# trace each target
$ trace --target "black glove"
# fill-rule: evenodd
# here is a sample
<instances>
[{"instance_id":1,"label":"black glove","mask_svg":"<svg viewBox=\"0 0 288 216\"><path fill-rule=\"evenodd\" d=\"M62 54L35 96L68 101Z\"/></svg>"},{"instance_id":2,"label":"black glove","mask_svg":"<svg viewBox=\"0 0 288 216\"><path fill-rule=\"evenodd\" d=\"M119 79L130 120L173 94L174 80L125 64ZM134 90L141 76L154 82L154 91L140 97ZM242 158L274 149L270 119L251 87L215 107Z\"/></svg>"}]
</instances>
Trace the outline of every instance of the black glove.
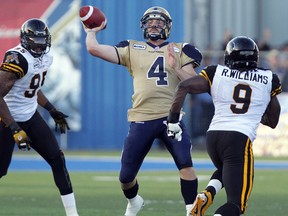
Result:
<instances>
[{"instance_id":1,"label":"black glove","mask_svg":"<svg viewBox=\"0 0 288 216\"><path fill-rule=\"evenodd\" d=\"M70 128L65 118L69 117L68 116L59 111L54 108L55 109L50 110L49 112L52 118L54 119L55 123L55 131L58 131L58 125L60 129L60 133L65 133L67 128L67 130L70 130Z\"/></svg>"},{"instance_id":2,"label":"black glove","mask_svg":"<svg viewBox=\"0 0 288 216\"><path fill-rule=\"evenodd\" d=\"M29 152L30 148L31 141L30 139L27 135L25 131L21 129L17 123L15 122L13 122L10 126L10 128L13 134L13 137L18 146L19 149L25 151L27 149Z\"/></svg>"}]
</instances>

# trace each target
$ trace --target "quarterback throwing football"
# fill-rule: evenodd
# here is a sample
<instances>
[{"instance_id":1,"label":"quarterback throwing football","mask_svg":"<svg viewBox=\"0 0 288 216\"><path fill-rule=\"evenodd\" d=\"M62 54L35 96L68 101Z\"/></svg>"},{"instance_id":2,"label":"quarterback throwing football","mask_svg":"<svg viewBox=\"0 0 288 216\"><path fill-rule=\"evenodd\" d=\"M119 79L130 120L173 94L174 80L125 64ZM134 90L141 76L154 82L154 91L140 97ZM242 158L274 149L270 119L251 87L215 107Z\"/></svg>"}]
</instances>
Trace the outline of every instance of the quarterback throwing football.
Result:
<instances>
[{"instance_id":1,"label":"quarterback throwing football","mask_svg":"<svg viewBox=\"0 0 288 216\"><path fill-rule=\"evenodd\" d=\"M172 156L179 171L181 190L188 215L197 194L197 187L198 183L191 157L191 147L190 138L183 122L181 122L183 130L182 139L174 140L167 136L166 129L166 122L169 111L177 84L181 81L196 75L194 68L200 65L202 56L198 49L190 44L182 43L170 43L165 40L169 39L172 24L172 20L168 11L161 7L156 6L148 9L142 17L140 22L144 37L147 41L126 40L119 43L115 46L103 45L98 43L95 36L99 31L105 27L104 21L101 26L93 29L89 29L84 27L87 34L86 39L86 46L89 53L94 56L115 64L125 65L133 79L134 93L132 97L132 108L128 110L128 120L130 123L130 129L124 144L119 178L123 192L128 201L125 216L136 216L144 202L142 198L138 193L138 183L136 177L145 157L151 148L155 139L161 139Z\"/></svg>"}]
</instances>

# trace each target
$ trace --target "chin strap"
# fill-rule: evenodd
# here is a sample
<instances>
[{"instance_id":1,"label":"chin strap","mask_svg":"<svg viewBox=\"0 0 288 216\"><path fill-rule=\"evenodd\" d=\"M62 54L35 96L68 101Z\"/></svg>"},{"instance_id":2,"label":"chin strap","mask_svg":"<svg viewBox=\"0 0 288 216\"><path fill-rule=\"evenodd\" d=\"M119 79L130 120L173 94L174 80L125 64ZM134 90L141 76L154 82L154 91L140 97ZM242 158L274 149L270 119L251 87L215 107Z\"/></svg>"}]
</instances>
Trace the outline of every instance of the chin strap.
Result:
<instances>
[{"instance_id":1,"label":"chin strap","mask_svg":"<svg viewBox=\"0 0 288 216\"><path fill-rule=\"evenodd\" d=\"M29 51L33 57L38 58L42 58L44 54L45 54L49 53L50 49L50 47L47 47L46 50L41 52L41 54L39 53L34 52L31 48Z\"/></svg>"},{"instance_id":2,"label":"chin strap","mask_svg":"<svg viewBox=\"0 0 288 216\"><path fill-rule=\"evenodd\" d=\"M159 34L155 35L156 36L152 35L149 35L149 37L152 41L156 41L160 39L161 39L161 35Z\"/></svg>"}]
</instances>

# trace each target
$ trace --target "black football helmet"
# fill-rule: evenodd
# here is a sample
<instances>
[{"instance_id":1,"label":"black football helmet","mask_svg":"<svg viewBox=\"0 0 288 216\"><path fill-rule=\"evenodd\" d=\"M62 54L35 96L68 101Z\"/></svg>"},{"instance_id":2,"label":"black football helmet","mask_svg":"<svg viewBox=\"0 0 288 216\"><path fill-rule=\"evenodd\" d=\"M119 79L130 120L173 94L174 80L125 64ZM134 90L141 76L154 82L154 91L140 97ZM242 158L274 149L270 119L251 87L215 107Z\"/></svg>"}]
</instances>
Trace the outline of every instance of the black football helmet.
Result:
<instances>
[{"instance_id":1,"label":"black football helmet","mask_svg":"<svg viewBox=\"0 0 288 216\"><path fill-rule=\"evenodd\" d=\"M251 38L244 36L238 36L229 41L227 44L224 55L224 64L230 68L241 69L246 69L253 68L257 67L259 56L259 50L257 45Z\"/></svg>"},{"instance_id":2,"label":"black football helmet","mask_svg":"<svg viewBox=\"0 0 288 216\"><path fill-rule=\"evenodd\" d=\"M169 38L172 25L172 20L170 15L167 10L161 7L155 6L154 6L145 11L145 12L142 17L140 22L140 26L142 29L144 34L144 38L154 40L163 39L165 40ZM148 20L150 20L151 19L159 19L163 21L164 22L164 26L160 34L149 34L148 31L147 25L146 25Z\"/></svg>"},{"instance_id":3,"label":"black football helmet","mask_svg":"<svg viewBox=\"0 0 288 216\"><path fill-rule=\"evenodd\" d=\"M39 19L35 18L26 21L22 26L20 32L20 37L21 45L30 52L32 56L36 57L40 57L44 54L49 52L51 45L51 35L47 26L44 22Z\"/></svg>"}]
</instances>

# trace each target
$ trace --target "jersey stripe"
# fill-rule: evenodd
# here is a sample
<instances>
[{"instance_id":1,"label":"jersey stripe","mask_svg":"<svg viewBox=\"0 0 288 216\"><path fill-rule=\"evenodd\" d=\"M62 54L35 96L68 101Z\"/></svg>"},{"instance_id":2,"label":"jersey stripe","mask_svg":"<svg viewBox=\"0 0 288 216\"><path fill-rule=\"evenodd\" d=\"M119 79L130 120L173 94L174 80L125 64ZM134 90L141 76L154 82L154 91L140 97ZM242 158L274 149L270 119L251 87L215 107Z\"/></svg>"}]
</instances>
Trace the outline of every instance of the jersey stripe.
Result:
<instances>
[{"instance_id":1,"label":"jersey stripe","mask_svg":"<svg viewBox=\"0 0 288 216\"><path fill-rule=\"evenodd\" d=\"M200 74L202 76L209 82L209 85L211 88L212 84L212 83L207 74L206 71L202 70Z\"/></svg>"},{"instance_id":2,"label":"jersey stripe","mask_svg":"<svg viewBox=\"0 0 288 216\"><path fill-rule=\"evenodd\" d=\"M282 85L279 86L279 87L271 92L271 96L275 96L281 93L282 91Z\"/></svg>"},{"instance_id":3,"label":"jersey stripe","mask_svg":"<svg viewBox=\"0 0 288 216\"><path fill-rule=\"evenodd\" d=\"M243 172L244 170L243 177L243 182L241 200L241 213L243 213L246 211L247 207L247 201L251 193L253 184L254 166L254 160L253 156L252 143L250 139L248 138L246 143L244 155L244 167Z\"/></svg>"},{"instance_id":4,"label":"jersey stripe","mask_svg":"<svg viewBox=\"0 0 288 216\"><path fill-rule=\"evenodd\" d=\"M12 72L16 73L19 78L22 78L24 76L24 72L22 68L17 65L10 63L3 63L2 65L2 69L6 70L4 71Z\"/></svg>"}]
</instances>

